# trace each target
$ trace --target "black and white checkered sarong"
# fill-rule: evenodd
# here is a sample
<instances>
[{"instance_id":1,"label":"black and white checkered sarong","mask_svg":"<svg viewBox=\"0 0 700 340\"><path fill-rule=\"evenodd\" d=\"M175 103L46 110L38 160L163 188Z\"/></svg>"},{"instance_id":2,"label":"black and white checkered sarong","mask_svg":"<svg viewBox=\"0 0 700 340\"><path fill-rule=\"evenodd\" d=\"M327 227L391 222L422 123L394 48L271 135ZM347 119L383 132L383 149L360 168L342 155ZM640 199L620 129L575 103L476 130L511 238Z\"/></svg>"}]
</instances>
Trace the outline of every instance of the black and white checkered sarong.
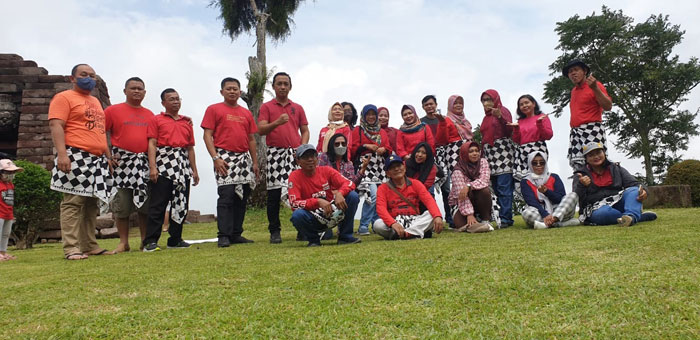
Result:
<instances>
[{"instance_id":1,"label":"black and white checkered sarong","mask_svg":"<svg viewBox=\"0 0 700 340\"><path fill-rule=\"evenodd\" d=\"M336 206L332 200L331 202L332 213L330 217L326 216L322 208L318 208L310 212L316 219L320 223L330 229L335 227L343 221L345 217L344 211Z\"/></svg>"},{"instance_id":2,"label":"black and white checkered sarong","mask_svg":"<svg viewBox=\"0 0 700 340\"><path fill-rule=\"evenodd\" d=\"M156 153L156 165L159 175L170 179L174 184L172 193L173 197L171 201L171 209L173 213L170 217L177 223L182 223L187 214L187 201L186 190L187 182L192 176L192 171L190 165L187 148L178 148L167 146L162 147L158 147Z\"/></svg>"},{"instance_id":3,"label":"black and white checkered sarong","mask_svg":"<svg viewBox=\"0 0 700 340\"><path fill-rule=\"evenodd\" d=\"M528 155L533 152L540 151L548 156L548 151L547 146L545 141L537 141L524 144L516 148L516 152L515 169L513 176L518 184L522 178L526 177L529 172L528 159Z\"/></svg>"},{"instance_id":4,"label":"black and white checkered sarong","mask_svg":"<svg viewBox=\"0 0 700 340\"><path fill-rule=\"evenodd\" d=\"M251 157L249 152L236 152L230 151L220 148L216 148L218 154L225 163L227 164L228 172L226 176L222 176L215 172L215 175L217 186L234 185L236 194L242 199L244 195L244 184L248 184L252 191L256 185L256 180Z\"/></svg>"},{"instance_id":5,"label":"black and white checkered sarong","mask_svg":"<svg viewBox=\"0 0 700 340\"><path fill-rule=\"evenodd\" d=\"M594 203L584 207L583 212L579 216L579 222L583 223L591 216L594 211L605 205L612 206L619 202L622 198L624 193L624 189L618 193L604 198Z\"/></svg>"},{"instance_id":6,"label":"black and white checkered sarong","mask_svg":"<svg viewBox=\"0 0 700 340\"><path fill-rule=\"evenodd\" d=\"M112 155L118 159L118 165L114 170L113 174L114 180L114 186L118 188L133 189L133 203L138 208L142 207L148 197L148 185L149 175L148 158L146 153L136 153L114 146L112 148Z\"/></svg>"},{"instance_id":7,"label":"black and white checkered sarong","mask_svg":"<svg viewBox=\"0 0 700 340\"><path fill-rule=\"evenodd\" d=\"M71 146L67 146L66 150L70 163L70 170L68 173L58 170L57 164L58 156L54 156L54 167L52 171L51 189L57 191L70 194L89 197L96 197L101 201L100 208L101 212L106 212L109 203L115 191L113 184L113 179L109 171L108 159L104 155L96 156L90 153Z\"/></svg>"},{"instance_id":8,"label":"black and white checkered sarong","mask_svg":"<svg viewBox=\"0 0 700 340\"><path fill-rule=\"evenodd\" d=\"M286 148L272 147L268 146L266 154L267 158L267 171L266 178L267 190L278 189L282 189L281 196L281 201L288 204L288 180L292 171L298 169L295 158L295 152L294 148Z\"/></svg>"},{"instance_id":9,"label":"black and white checkered sarong","mask_svg":"<svg viewBox=\"0 0 700 340\"><path fill-rule=\"evenodd\" d=\"M585 164L585 158L583 155L583 147L590 142L598 142L602 143L606 152L607 152L606 134L602 122L590 122L571 129L569 139L569 146L567 158L569 159L569 164L573 169L577 169Z\"/></svg>"},{"instance_id":10,"label":"black and white checkered sarong","mask_svg":"<svg viewBox=\"0 0 700 340\"><path fill-rule=\"evenodd\" d=\"M516 146L511 138L506 137L494 140L494 145L486 144L483 145L485 155L488 161L492 176L497 176L503 174L508 174L513 173L514 167L514 160L516 156Z\"/></svg>"},{"instance_id":11,"label":"black and white checkered sarong","mask_svg":"<svg viewBox=\"0 0 700 340\"><path fill-rule=\"evenodd\" d=\"M446 175L451 174L454 170L459 158L459 152L460 148L467 140L459 140L443 146L438 146L436 150L436 154L435 158L438 165L442 168Z\"/></svg>"},{"instance_id":12,"label":"black and white checkered sarong","mask_svg":"<svg viewBox=\"0 0 700 340\"><path fill-rule=\"evenodd\" d=\"M374 184L378 185L386 181L386 175L384 170L385 158L382 154L382 156L373 153L369 154L370 159L365 174L357 188L360 198L370 203L371 201L369 185Z\"/></svg>"}]
</instances>

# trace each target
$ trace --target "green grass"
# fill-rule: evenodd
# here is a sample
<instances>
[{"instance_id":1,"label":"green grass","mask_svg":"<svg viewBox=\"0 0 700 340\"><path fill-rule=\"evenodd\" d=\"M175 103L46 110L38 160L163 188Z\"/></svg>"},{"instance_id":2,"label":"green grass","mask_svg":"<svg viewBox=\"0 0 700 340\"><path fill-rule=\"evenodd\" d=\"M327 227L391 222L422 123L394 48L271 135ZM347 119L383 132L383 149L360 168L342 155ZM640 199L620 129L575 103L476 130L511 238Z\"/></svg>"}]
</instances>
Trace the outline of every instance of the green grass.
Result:
<instances>
[{"instance_id":1,"label":"green grass","mask_svg":"<svg viewBox=\"0 0 700 340\"><path fill-rule=\"evenodd\" d=\"M249 211L244 235L257 243L221 249L209 244L145 254L134 252L112 256L92 257L85 261L63 261L60 244L42 244L30 251L13 251L20 259L0 264L0 338L114 339L129 338L443 338L700 338L700 232L697 221L700 209L659 210L660 220L628 228L610 227L576 227L537 231L525 229L519 218L515 227L486 234L471 235L446 232L432 239L387 242L375 235L364 237L362 244L338 246L327 240L321 248L306 249L304 243L294 241L295 232L284 216L282 245L269 245L264 211ZM185 225L185 238L214 238L215 224ZM99 241L107 249L116 246L117 240Z\"/></svg>"}]
</instances>

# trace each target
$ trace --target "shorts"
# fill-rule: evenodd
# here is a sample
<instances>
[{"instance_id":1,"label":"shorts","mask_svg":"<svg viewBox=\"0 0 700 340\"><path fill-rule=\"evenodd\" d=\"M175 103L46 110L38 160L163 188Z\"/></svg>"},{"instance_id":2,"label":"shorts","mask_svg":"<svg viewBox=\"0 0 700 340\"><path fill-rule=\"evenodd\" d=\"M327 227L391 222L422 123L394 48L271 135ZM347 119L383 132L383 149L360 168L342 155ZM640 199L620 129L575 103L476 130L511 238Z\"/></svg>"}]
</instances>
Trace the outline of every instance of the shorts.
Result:
<instances>
[{"instance_id":1,"label":"shorts","mask_svg":"<svg viewBox=\"0 0 700 340\"><path fill-rule=\"evenodd\" d=\"M141 207L139 208L136 207L133 201L133 189L121 188L117 188L117 193L113 198L110 203L110 208L115 218L128 218L133 212L137 212L145 215L148 213L148 209L150 200L150 190L149 190L147 199Z\"/></svg>"}]
</instances>

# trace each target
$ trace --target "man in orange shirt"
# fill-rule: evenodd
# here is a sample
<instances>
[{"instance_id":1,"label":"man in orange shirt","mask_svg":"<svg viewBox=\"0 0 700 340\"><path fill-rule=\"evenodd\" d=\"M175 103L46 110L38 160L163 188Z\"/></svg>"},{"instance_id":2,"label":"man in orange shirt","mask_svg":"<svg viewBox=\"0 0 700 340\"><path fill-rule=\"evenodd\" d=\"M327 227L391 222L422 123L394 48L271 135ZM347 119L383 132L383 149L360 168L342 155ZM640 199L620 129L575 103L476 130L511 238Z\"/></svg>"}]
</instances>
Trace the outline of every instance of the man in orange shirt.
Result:
<instances>
[{"instance_id":1,"label":"man in orange shirt","mask_svg":"<svg viewBox=\"0 0 700 340\"><path fill-rule=\"evenodd\" d=\"M90 255L112 254L98 246L95 236L96 218L100 210L98 206L100 201L106 205L112 196L112 179L109 169L108 160L111 156L107 146L105 131L105 116L99 100L90 94L96 83L96 75L94 69L86 64L77 64L72 70L70 78L73 85L73 89L56 94L50 103L49 112L49 124L56 153L55 165L52 171L51 189L65 193L60 208L60 216L64 255L67 260L78 260L85 259Z\"/></svg>"}]
</instances>

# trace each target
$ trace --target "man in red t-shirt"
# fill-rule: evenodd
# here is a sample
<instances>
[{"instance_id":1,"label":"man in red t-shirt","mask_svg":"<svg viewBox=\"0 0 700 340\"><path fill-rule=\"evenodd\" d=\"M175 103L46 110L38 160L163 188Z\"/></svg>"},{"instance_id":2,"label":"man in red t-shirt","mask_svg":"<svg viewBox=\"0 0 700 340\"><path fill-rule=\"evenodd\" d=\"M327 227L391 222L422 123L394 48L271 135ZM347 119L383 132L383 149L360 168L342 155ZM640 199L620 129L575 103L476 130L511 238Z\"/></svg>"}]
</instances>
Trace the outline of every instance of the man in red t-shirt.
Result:
<instances>
[{"instance_id":1,"label":"man in red t-shirt","mask_svg":"<svg viewBox=\"0 0 700 340\"><path fill-rule=\"evenodd\" d=\"M585 164L585 159L582 150L584 145L592 142L606 144L606 135L602 123L602 112L612 109L612 101L605 88L592 74L589 67L583 61L575 59L568 63L563 69L563 75L569 78L575 86L571 92L570 109L571 113L570 122L571 129L568 156L570 166L575 170Z\"/></svg>"},{"instance_id":2,"label":"man in red t-shirt","mask_svg":"<svg viewBox=\"0 0 700 340\"><path fill-rule=\"evenodd\" d=\"M188 212L190 181L196 186L199 182L199 178L195 160L194 137L191 119L187 116L179 115L181 100L178 93L173 88L167 88L160 95L165 111L153 117L149 122L147 131L148 143L149 177L152 184L150 201L148 213L146 235L142 243L144 252L151 252L160 250L158 243L161 233L167 205L171 205L170 214L168 248L187 248L191 245L182 239L182 224Z\"/></svg>"},{"instance_id":3,"label":"man in red t-shirt","mask_svg":"<svg viewBox=\"0 0 700 340\"><path fill-rule=\"evenodd\" d=\"M131 77L125 83L124 93L127 99L124 103L113 105L105 109L106 132L112 152L112 158L110 162L114 170L113 174L114 182L117 192L109 204L119 232L120 242L114 253L130 251L129 239L129 216L134 212L138 213L138 224L142 242L145 237L148 206L148 160L147 156L148 146L147 131L148 123L154 115L151 111L141 105L146 92L143 80L138 77Z\"/></svg>"},{"instance_id":4,"label":"man in red t-shirt","mask_svg":"<svg viewBox=\"0 0 700 340\"><path fill-rule=\"evenodd\" d=\"M270 232L270 243L281 243L281 224L279 218L280 201L287 196L287 184L289 175L296 167L294 156L295 148L308 142L309 138L308 122L303 108L289 99L288 94L292 87L291 77L287 73L279 72L273 76L272 84L276 97L261 106L258 119L258 128L260 135L266 136L267 152L267 171L266 175L267 193L267 215L269 224L268 228ZM298 234L296 239L302 239L302 235Z\"/></svg>"},{"instance_id":5,"label":"man in red t-shirt","mask_svg":"<svg viewBox=\"0 0 700 340\"><path fill-rule=\"evenodd\" d=\"M257 147L254 135L257 131L257 127L250 111L238 105L237 101L241 96L240 83L236 78L227 77L222 80L220 94L225 98L223 102L211 105L206 110L201 125L204 130L204 140L207 150L212 158L218 190L217 211L218 247L227 247L231 244L244 243L254 242L242 236L243 231L242 227L246 210L246 203L252 189L254 189L259 172L257 158Z\"/></svg>"},{"instance_id":6,"label":"man in red t-shirt","mask_svg":"<svg viewBox=\"0 0 700 340\"><path fill-rule=\"evenodd\" d=\"M359 202L359 196L354 190L356 185L350 180L342 176L337 170L327 166L318 166L318 153L312 144L302 144L295 151L297 162L301 169L296 170L291 173L289 179L289 201L293 211L291 221L294 226L309 242L307 247L320 246L320 233L337 224L339 229L338 244L346 244L361 243L360 239L353 237L354 218Z\"/></svg>"}]
</instances>

